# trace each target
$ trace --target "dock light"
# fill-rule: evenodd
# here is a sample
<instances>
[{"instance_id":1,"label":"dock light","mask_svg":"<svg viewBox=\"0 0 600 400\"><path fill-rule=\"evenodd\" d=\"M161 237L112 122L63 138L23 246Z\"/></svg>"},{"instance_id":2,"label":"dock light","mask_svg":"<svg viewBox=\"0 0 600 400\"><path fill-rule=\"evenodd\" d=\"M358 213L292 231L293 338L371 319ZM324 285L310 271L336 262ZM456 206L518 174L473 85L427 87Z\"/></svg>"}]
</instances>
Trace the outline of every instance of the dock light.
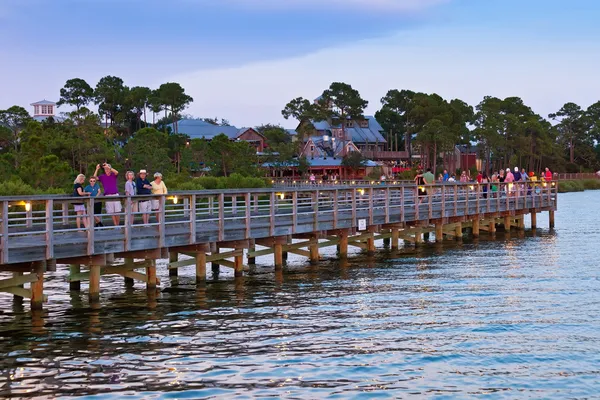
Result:
<instances>
[{"instance_id":1,"label":"dock light","mask_svg":"<svg viewBox=\"0 0 600 400\"><path fill-rule=\"evenodd\" d=\"M424 191L425 187L424 189L424 186L420 186L419 185L418 190L423 191Z\"/></svg>"},{"instance_id":2,"label":"dock light","mask_svg":"<svg viewBox=\"0 0 600 400\"><path fill-rule=\"evenodd\" d=\"M322 184L324 182L321 180L320 179L319 184Z\"/></svg>"},{"instance_id":3,"label":"dock light","mask_svg":"<svg viewBox=\"0 0 600 400\"><path fill-rule=\"evenodd\" d=\"M282 180L281 182L282 184L285 183L285 180Z\"/></svg>"},{"instance_id":4,"label":"dock light","mask_svg":"<svg viewBox=\"0 0 600 400\"><path fill-rule=\"evenodd\" d=\"M398 183L395 181L392 183L395 185Z\"/></svg>"},{"instance_id":5,"label":"dock light","mask_svg":"<svg viewBox=\"0 0 600 400\"><path fill-rule=\"evenodd\" d=\"M555 187L556 183L554 182L552 182L551 186L554 187Z\"/></svg>"},{"instance_id":6,"label":"dock light","mask_svg":"<svg viewBox=\"0 0 600 400\"><path fill-rule=\"evenodd\" d=\"M178 198L179 197L175 196L173 198L173 204L177 204L178 202Z\"/></svg>"},{"instance_id":7,"label":"dock light","mask_svg":"<svg viewBox=\"0 0 600 400\"><path fill-rule=\"evenodd\" d=\"M542 185L544 188L547 187L547 183L544 182Z\"/></svg>"},{"instance_id":8,"label":"dock light","mask_svg":"<svg viewBox=\"0 0 600 400\"><path fill-rule=\"evenodd\" d=\"M351 184L354 185L357 183L354 181L352 181Z\"/></svg>"},{"instance_id":9,"label":"dock light","mask_svg":"<svg viewBox=\"0 0 600 400\"><path fill-rule=\"evenodd\" d=\"M271 183L274 184L276 182L273 180L271 180Z\"/></svg>"},{"instance_id":10,"label":"dock light","mask_svg":"<svg viewBox=\"0 0 600 400\"><path fill-rule=\"evenodd\" d=\"M469 186L470 190L474 190L474 185L471 185Z\"/></svg>"},{"instance_id":11,"label":"dock light","mask_svg":"<svg viewBox=\"0 0 600 400\"><path fill-rule=\"evenodd\" d=\"M375 181L371 181L371 185L374 185L375 183Z\"/></svg>"},{"instance_id":12,"label":"dock light","mask_svg":"<svg viewBox=\"0 0 600 400\"><path fill-rule=\"evenodd\" d=\"M360 195L364 195L365 192L364 189L360 189L356 190L358 191Z\"/></svg>"},{"instance_id":13,"label":"dock light","mask_svg":"<svg viewBox=\"0 0 600 400\"><path fill-rule=\"evenodd\" d=\"M25 202L24 206L26 211L27 211L27 212L31 210L31 203L29 202Z\"/></svg>"},{"instance_id":14,"label":"dock light","mask_svg":"<svg viewBox=\"0 0 600 400\"><path fill-rule=\"evenodd\" d=\"M279 193L278 195L281 200L284 200L285 198L285 193Z\"/></svg>"}]
</instances>

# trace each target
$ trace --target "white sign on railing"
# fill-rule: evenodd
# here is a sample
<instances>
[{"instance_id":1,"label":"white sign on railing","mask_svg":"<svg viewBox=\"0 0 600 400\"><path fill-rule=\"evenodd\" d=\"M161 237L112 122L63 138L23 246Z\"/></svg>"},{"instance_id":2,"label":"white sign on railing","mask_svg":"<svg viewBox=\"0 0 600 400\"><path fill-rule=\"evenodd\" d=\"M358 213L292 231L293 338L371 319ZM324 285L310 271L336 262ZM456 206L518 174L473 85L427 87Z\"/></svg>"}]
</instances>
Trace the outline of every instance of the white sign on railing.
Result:
<instances>
[{"instance_id":1,"label":"white sign on railing","mask_svg":"<svg viewBox=\"0 0 600 400\"><path fill-rule=\"evenodd\" d=\"M367 224L366 219L359 219L358 222L358 230L361 231L365 231L367 228Z\"/></svg>"}]
</instances>

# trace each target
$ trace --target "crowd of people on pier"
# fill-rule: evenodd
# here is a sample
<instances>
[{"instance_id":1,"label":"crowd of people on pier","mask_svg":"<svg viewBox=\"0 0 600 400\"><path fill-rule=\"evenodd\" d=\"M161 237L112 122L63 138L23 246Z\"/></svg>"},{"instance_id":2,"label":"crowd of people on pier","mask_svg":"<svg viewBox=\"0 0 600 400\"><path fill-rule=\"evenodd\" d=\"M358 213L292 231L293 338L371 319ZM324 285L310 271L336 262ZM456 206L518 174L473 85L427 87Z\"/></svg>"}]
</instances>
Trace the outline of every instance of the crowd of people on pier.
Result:
<instances>
[{"instance_id":1,"label":"crowd of people on pier","mask_svg":"<svg viewBox=\"0 0 600 400\"><path fill-rule=\"evenodd\" d=\"M118 183L119 172L107 163L97 165L94 174L89 179L89 184L85 186L86 178L85 174L79 174L74 181L72 197L97 197L101 195L108 197L119 196ZM167 194L168 190L163 180L161 172L154 172L152 181L148 181L148 172L144 169L140 169L137 175L132 171L127 171L125 175L125 196L143 196ZM132 203L132 211L141 213L143 223L148 224L152 212L156 213L156 219L159 220L160 206L159 200L146 197ZM122 202L118 199L104 201L105 212L111 215L112 221L115 226L120 225L120 215L122 211ZM76 220L77 228L88 227L88 218L84 216L86 212L85 203L74 203L74 209L76 213ZM95 226L103 226L100 216L102 212L102 201L96 201L93 212ZM131 215L129 223L133 225L133 215ZM98 173L102 170L103 174Z\"/></svg>"}]
</instances>

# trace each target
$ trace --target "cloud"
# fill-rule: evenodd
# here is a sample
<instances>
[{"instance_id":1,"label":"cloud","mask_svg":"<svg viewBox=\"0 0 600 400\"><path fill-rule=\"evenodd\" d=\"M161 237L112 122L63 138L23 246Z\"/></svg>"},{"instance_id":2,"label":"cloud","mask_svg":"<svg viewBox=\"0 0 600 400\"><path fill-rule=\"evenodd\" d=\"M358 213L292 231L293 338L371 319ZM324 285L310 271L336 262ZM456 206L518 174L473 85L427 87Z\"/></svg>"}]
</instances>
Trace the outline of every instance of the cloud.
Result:
<instances>
[{"instance_id":1,"label":"cloud","mask_svg":"<svg viewBox=\"0 0 600 400\"><path fill-rule=\"evenodd\" d=\"M352 84L369 102L368 114L379 110L381 97L390 89L403 88L431 93L435 92L448 99L460 98L475 106L486 94L500 97L519 96L537 112L545 116L569 100L586 107L597 100L600 87L595 66L600 63L600 45L592 43L557 43L550 40L524 41L522 37L505 32L486 35L471 31L436 30L426 34L422 31L401 34L392 38L373 40L347 46L322 50L305 56L269 62L256 63L234 68L206 70L163 78L180 82L195 100L188 112L197 116L216 116L229 119L233 124L251 126L268 122L281 123L288 127L294 126L295 122L283 120L280 111L289 100L299 96L314 99L333 81L342 81Z\"/></svg>"}]
</instances>

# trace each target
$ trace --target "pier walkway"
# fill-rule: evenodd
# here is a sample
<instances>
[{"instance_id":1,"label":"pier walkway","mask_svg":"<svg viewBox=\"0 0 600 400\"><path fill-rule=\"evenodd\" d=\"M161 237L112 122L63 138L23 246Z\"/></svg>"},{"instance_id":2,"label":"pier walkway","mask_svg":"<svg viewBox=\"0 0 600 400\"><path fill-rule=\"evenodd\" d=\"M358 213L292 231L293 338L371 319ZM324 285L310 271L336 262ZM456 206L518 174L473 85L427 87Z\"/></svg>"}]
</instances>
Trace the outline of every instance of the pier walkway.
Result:
<instances>
[{"instance_id":1,"label":"pier walkway","mask_svg":"<svg viewBox=\"0 0 600 400\"><path fill-rule=\"evenodd\" d=\"M81 199L55 196L1 197L0 244L0 279L0 290L22 298L31 298L32 308L40 308L45 298L43 294L44 275L56 270L57 265L70 265L70 289L79 290L81 281L88 280L90 300L99 299L101 275L115 274L124 276L126 285L132 285L134 280L145 282L149 290L156 287L156 259L169 258L170 275L176 275L178 268L195 264L197 281L204 282L206 275L206 264L233 268L237 277L244 274L244 255L251 266L260 255L274 254L275 269L281 268L288 253L300 254L315 262L319 260L319 248L336 245L340 257L346 257L348 246L358 247L368 252L375 252L375 240L382 239L393 248L398 248L399 239L417 245L423 241L423 234L434 233L436 241L461 238L465 229L475 237L483 230L494 234L497 225L524 229L524 214L530 214L534 229L538 212L548 211L552 227L557 206L557 183L496 184L497 192L489 185L451 183L418 187L410 183L390 182L384 184L350 181L317 186L283 184L274 188L184 192L166 195L129 198L122 196L121 225L76 229L72 203L81 203ZM134 212L136 201L158 200L160 211L152 213L149 224L142 224L140 212ZM94 202L115 201L115 197L84 199L88 212L94 209ZM179 254L189 255L189 259L179 260ZM426 189L426 195L418 195L418 189ZM105 223L110 219L108 215L101 215Z\"/></svg>"}]
</instances>

